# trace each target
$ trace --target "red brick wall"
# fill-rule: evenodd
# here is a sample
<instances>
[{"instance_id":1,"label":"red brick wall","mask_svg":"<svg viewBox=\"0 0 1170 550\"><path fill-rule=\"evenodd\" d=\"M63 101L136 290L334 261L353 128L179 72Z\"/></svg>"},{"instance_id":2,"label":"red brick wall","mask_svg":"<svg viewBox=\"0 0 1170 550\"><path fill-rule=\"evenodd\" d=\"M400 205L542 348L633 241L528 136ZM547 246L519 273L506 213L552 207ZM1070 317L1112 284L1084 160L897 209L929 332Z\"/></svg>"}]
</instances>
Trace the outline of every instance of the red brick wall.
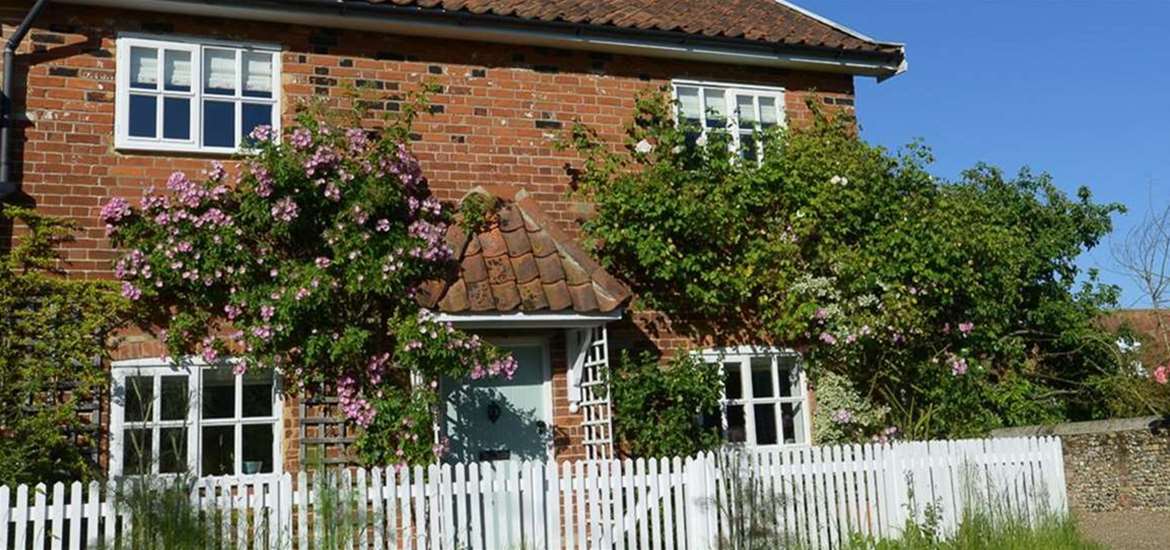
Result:
<instances>
[{"instance_id":1,"label":"red brick wall","mask_svg":"<svg viewBox=\"0 0 1170 550\"><path fill-rule=\"evenodd\" d=\"M638 90L666 85L673 77L786 87L786 117L795 125L810 119L805 99L852 108L853 80L848 76L752 67L739 67L541 48L420 38L372 33L49 4L17 54L15 156L25 198L43 212L75 218L84 229L66 251L72 276L109 277L112 254L97 219L100 208L111 196L139 197L149 185L161 185L175 169L195 173L207 166L208 156L119 152L114 148L115 38L122 31L174 34L278 43L284 47L282 97L285 122L290 124L295 105L318 98L339 109L353 104L347 87L370 88L379 95L365 98L375 114L397 108L407 92L430 80L444 87L432 100L434 113L420 118L414 147L436 192L444 199L457 199L477 184L523 186L570 232L587 208L571 199L566 167L577 160L572 153L555 151L551 142L571 121L581 120L618 148ZM652 342L666 349L690 346L690 339L675 335L668 325L648 327L644 320L618 328L619 342ZM116 357L158 356L158 348L145 337L130 335ZM6 37L24 14L30 2L0 1L0 20ZM564 370L561 364L553 384L563 396ZM581 450L569 438L564 456L575 456ZM0 231L0 247L11 231ZM564 358L563 345L553 358Z\"/></svg>"}]
</instances>

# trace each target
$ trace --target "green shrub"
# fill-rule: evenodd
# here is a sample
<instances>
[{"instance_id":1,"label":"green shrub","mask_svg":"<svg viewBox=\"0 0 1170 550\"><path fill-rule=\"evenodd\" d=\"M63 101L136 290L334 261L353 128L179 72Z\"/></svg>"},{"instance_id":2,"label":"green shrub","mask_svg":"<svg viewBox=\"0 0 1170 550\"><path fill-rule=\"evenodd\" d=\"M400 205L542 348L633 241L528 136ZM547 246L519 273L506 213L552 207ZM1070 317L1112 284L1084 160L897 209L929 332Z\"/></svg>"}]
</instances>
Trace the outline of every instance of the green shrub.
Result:
<instances>
[{"instance_id":1,"label":"green shrub","mask_svg":"<svg viewBox=\"0 0 1170 550\"><path fill-rule=\"evenodd\" d=\"M96 400L109 383L103 364L112 331L122 323L128 303L119 296L116 287L109 281L72 280L62 277L57 269L64 265L58 253L60 245L70 241L76 228L73 223L41 215L31 210L4 205L3 221L19 221L28 228L5 257L0 257L0 437L0 484L34 483L88 479L98 470L87 451L96 451L96 432L85 431L92 426L79 414L82 405Z\"/></svg>"},{"instance_id":2,"label":"green shrub","mask_svg":"<svg viewBox=\"0 0 1170 550\"><path fill-rule=\"evenodd\" d=\"M624 450L634 457L688 456L717 447L721 441L717 428L703 423L703 418L717 418L722 385L717 366L700 361L688 354L681 353L662 366L652 354L644 353L633 355L623 351L612 372L610 383L613 399L613 413L615 429Z\"/></svg>"},{"instance_id":3,"label":"green shrub","mask_svg":"<svg viewBox=\"0 0 1170 550\"><path fill-rule=\"evenodd\" d=\"M1095 272L1081 270L1076 259L1106 236L1121 205L1095 202L1086 188L1067 195L1048 175L1023 170L1014 176L981 164L948 182L930 174L931 152L917 143L896 154L860 140L854 119L815 112L809 124L763 131L764 154L759 162L745 161L729 146L727 132L708 130L705 143L694 139L698 127L678 126L669 94L652 91L639 97L624 152L616 152L587 127L575 124L565 141L584 158L577 192L596 207L583 229L606 268L631 284L644 306L663 312L687 329L686 320L708 321L800 349L814 379L819 371L842 372L873 387L866 394L897 414L899 426L922 438L979 435L999 426L1105 416L1105 397L1091 381L1117 366L1116 337L1097 323L1104 309L1116 303L1118 288L1099 283Z\"/></svg>"}]
</instances>

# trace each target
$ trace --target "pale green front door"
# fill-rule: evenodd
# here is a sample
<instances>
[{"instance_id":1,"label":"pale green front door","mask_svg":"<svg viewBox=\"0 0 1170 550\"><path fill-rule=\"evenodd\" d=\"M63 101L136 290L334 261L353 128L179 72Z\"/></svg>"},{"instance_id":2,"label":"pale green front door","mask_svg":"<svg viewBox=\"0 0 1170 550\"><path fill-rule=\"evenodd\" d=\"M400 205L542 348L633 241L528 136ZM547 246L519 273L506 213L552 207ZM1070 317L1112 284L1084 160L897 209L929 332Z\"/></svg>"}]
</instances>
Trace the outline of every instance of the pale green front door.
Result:
<instances>
[{"instance_id":1,"label":"pale green front door","mask_svg":"<svg viewBox=\"0 0 1170 550\"><path fill-rule=\"evenodd\" d=\"M538 344L500 345L518 361L518 368L511 381L501 376L475 380L444 380L445 432L450 441L450 450L446 457L448 461L459 462L510 460L546 460L549 456L549 445L551 434L550 397L546 379L548 372L544 347Z\"/></svg>"}]
</instances>

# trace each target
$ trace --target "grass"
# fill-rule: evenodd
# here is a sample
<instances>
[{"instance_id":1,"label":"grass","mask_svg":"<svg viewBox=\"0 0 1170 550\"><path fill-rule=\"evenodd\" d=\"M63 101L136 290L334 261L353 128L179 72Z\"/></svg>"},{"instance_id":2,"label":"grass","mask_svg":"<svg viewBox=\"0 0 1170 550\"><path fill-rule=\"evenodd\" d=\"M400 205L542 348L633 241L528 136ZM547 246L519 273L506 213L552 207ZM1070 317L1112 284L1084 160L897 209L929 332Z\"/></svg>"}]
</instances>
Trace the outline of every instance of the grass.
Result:
<instances>
[{"instance_id":1,"label":"grass","mask_svg":"<svg viewBox=\"0 0 1170 550\"><path fill-rule=\"evenodd\" d=\"M1052 516L1038 520L1035 525L1013 518L997 519L983 512L965 515L954 535L947 537L940 537L930 529L920 525L910 524L900 538L877 541L856 537L845 547L850 550L1067 550L1102 550L1106 547L1088 541L1079 533L1075 521L1066 516Z\"/></svg>"},{"instance_id":2,"label":"grass","mask_svg":"<svg viewBox=\"0 0 1170 550\"><path fill-rule=\"evenodd\" d=\"M116 497L117 505L129 515L129 530L119 547L137 550L200 550L208 548L227 549L233 547L223 528L225 517L219 510L212 508L201 510L191 502L191 482L181 477L163 478L143 477L128 480Z\"/></svg>"}]
</instances>

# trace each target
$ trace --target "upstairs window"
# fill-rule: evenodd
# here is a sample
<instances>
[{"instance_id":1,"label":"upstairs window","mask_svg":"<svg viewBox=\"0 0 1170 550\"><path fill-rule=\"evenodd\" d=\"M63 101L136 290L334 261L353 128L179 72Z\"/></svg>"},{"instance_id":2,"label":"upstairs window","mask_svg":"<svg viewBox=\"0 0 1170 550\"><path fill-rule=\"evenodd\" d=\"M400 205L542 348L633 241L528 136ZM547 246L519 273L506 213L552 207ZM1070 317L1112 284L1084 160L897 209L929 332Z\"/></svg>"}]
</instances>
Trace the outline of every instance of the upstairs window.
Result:
<instances>
[{"instance_id":1,"label":"upstairs window","mask_svg":"<svg viewBox=\"0 0 1170 550\"><path fill-rule=\"evenodd\" d=\"M278 48L259 45L246 45L208 41L120 37L117 44L116 146L121 149L231 153L237 152L249 133L258 125L278 126L280 117L279 100L280 65Z\"/></svg>"},{"instance_id":2,"label":"upstairs window","mask_svg":"<svg viewBox=\"0 0 1170 550\"><path fill-rule=\"evenodd\" d=\"M674 81L675 98L678 103L678 121L695 129L690 137L694 142L703 139L712 130L725 130L732 136L732 145L742 158L749 160L758 160L763 153L763 144L757 142L757 133L784 124L784 89L755 86L745 86L687 81Z\"/></svg>"},{"instance_id":3,"label":"upstairs window","mask_svg":"<svg viewBox=\"0 0 1170 550\"><path fill-rule=\"evenodd\" d=\"M178 365L147 361L129 361L113 364L112 379L110 466L112 475L168 474L189 473L200 476L280 473L281 402L272 371L234 374L230 366Z\"/></svg>"},{"instance_id":4,"label":"upstairs window","mask_svg":"<svg viewBox=\"0 0 1170 550\"><path fill-rule=\"evenodd\" d=\"M721 427L726 441L752 447L767 447L783 445L804 445L810 443L810 417L807 384L796 353L765 348L741 347L702 353L703 360L719 365L724 380L724 398L722 404Z\"/></svg>"}]
</instances>

